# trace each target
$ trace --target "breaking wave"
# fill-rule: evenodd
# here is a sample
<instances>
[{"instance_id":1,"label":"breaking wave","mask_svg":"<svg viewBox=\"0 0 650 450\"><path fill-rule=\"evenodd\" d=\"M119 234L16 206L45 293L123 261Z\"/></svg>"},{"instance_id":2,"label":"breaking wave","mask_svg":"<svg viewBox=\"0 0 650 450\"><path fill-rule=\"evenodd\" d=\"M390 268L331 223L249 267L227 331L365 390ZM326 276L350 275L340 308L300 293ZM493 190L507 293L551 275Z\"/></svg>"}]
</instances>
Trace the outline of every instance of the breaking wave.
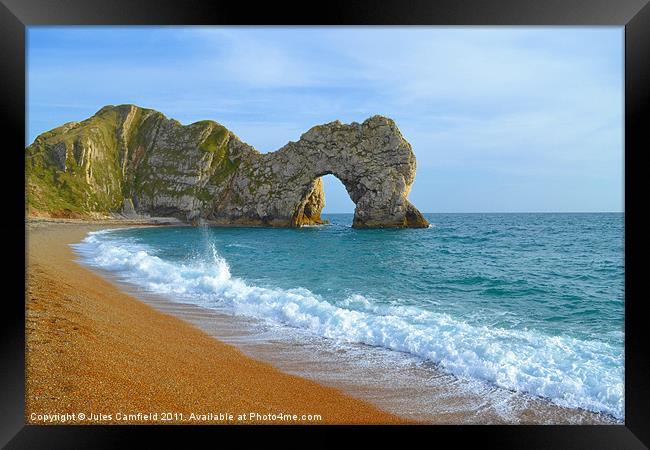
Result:
<instances>
[{"instance_id":1,"label":"breaking wave","mask_svg":"<svg viewBox=\"0 0 650 450\"><path fill-rule=\"evenodd\" d=\"M456 376L482 380L503 388L547 398L559 405L609 414L620 420L624 413L623 355L621 350L605 342L578 339L566 336L552 336L529 330L517 330L471 325L447 314L432 312L413 306L379 304L360 294L353 295L339 302L332 302L303 288L284 289L255 286L231 275L227 261L220 256L212 243L207 244L205 253L181 262L167 261L155 255L155 249L134 241L111 236L110 230L90 233L81 243L73 245L86 264L116 273L123 280L145 288L152 292L233 314L257 318L276 324L299 328L319 336L346 343L361 343L409 353L433 362L441 369Z\"/></svg>"}]
</instances>

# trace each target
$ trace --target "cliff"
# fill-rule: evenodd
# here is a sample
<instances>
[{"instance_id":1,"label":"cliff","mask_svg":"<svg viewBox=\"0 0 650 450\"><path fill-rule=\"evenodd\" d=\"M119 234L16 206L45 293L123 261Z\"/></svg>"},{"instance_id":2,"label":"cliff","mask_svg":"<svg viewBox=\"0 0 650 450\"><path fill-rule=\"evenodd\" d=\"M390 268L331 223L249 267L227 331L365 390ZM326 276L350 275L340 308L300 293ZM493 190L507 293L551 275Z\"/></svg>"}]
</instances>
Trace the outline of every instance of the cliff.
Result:
<instances>
[{"instance_id":1,"label":"cliff","mask_svg":"<svg viewBox=\"0 0 650 450\"><path fill-rule=\"evenodd\" d=\"M290 142L275 152L261 154L217 122L205 120L185 126L159 112L131 105L105 106L91 117L81 122L72 122L42 134L26 149L27 208L29 214L88 216L97 213L120 212L172 216L191 222L201 219L211 223L278 226L297 226L323 223L320 214L325 202L321 176L331 173L341 180L355 204L354 227L426 227L429 223L407 199L416 171L415 154L392 120L379 116L371 117L362 123L342 124L338 121L314 127L301 136L297 142Z\"/></svg>"}]
</instances>

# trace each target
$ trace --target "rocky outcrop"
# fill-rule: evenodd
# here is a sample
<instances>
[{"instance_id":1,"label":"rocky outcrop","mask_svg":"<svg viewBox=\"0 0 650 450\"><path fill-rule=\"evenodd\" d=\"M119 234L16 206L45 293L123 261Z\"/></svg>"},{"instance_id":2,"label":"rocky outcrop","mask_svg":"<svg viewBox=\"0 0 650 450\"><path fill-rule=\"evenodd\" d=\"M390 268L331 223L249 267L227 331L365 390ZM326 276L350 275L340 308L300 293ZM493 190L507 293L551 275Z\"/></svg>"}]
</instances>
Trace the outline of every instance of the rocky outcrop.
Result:
<instances>
[{"instance_id":1,"label":"rocky outcrop","mask_svg":"<svg viewBox=\"0 0 650 450\"><path fill-rule=\"evenodd\" d=\"M404 139L393 121L382 116L373 116L362 123L342 124L338 121L314 127L301 136L297 142L290 142L276 152L262 154L243 142L223 126L213 121L203 121L184 126L156 111L131 105L106 106L84 122L69 123L41 135L26 149L27 189L28 206L34 211L83 213L121 211L129 215L144 214L174 216L186 221L202 220L217 224L296 226L325 223L320 217L325 201L321 177L331 173L341 180L355 204L354 227L426 227L429 223L406 198L415 177L416 163L410 144Z\"/></svg>"}]
</instances>

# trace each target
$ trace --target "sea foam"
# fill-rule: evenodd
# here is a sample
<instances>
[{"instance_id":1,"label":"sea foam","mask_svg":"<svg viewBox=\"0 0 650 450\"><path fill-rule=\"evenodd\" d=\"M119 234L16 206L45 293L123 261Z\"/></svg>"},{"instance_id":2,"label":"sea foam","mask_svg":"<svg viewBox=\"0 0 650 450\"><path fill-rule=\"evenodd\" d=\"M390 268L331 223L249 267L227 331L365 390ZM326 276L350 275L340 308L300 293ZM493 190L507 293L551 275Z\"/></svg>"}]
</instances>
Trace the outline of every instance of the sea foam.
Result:
<instances>
[{"instance_id":1,"label":"sea foam","mask_svg":"<svg viewBox=\"0 0 650 450\"><path fill-rule=\"evenodd\" d=\"M228 263L220 256L213 243L208 243L206 255L181 263L164 260L155 255L155 250L134 241L122 240L111 235L110 231L92 232L80 243L73 245L86 264L114 272L125 281L141 286L152 292L237 315L257 318L278 325L294 327L339 342L360 343L412 354L434 363L441 369L456 376L482 380L503 388L546 398L561 406L576 407L608 414L622 421L624 415L623 350L604 342L584 340L563 336L551 336L530 330L516 330L470 325L460 318L411 306L379 304L359 293L336 303L330 302L305 288L284 289L255 286L231 275Z\"/></svg>"}]
</instances>

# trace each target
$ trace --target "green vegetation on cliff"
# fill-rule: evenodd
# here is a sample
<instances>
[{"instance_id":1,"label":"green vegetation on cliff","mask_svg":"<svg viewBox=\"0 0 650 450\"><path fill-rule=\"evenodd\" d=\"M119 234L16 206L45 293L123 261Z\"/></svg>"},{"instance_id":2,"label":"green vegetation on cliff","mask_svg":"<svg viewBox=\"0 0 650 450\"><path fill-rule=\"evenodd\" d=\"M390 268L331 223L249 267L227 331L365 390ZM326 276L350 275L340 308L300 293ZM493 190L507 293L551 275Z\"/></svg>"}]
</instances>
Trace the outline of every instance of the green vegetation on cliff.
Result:
<instances>
[{"instance_id":1,"label":"green vegetation on cliff","mask_svg":"<svg viewBox=\"0 0 650 450\"><path fill-rule=\"evenodd\" d=\"M115 111L105 110L92 117L79 123L69 123L41 135L26 150L27 207L32 210L57 214L74 213L79 214L115 210L121 203L122 199L118 194L120 182L118 146L116 139L118 124L118 118ZM89 189L90 184L94 184L95 189ZM93 160L102 162L97 164Z\"/></svg>"},{"instance_id":2,"label":"green vegetation on cliff","mask_svg":"<svg viewBox=\"0 0 650 450\"><path fill-rule=\"evenodd\" d=\"M125 198L155 204L156 197L163 196L179 200L184 196L193 196L206 205L212 196L201 179L217 185L227 179L237 168L239 161L230 161L228 151L230 131L213 121L203 121L184 126L156 111L129 105L105 106L91 117L79 123L72 122L42 134L25 150L27 207L30 214L67 215L83 215L121 211Z\"/></svg>"}]
</instances>

